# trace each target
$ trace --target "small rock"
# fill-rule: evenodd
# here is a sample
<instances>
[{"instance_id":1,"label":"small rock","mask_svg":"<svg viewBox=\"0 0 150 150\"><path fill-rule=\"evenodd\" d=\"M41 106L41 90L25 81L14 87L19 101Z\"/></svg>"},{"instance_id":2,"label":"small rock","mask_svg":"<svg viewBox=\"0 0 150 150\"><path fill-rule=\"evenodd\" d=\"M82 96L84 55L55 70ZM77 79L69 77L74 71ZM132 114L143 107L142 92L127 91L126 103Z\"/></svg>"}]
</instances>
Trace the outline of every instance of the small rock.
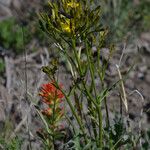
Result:
<instances>
[{"instance_id":1,"label":"small rock","mask_svg":"<svg viewBox=\"0 0 150 150\"><path fill-rule=\"evenodd\" d=\"M142 66L138 69L143 73L147 71L147 66L145 65L146 66Z\"/></svg>"},{"instance_id":2,"label":"small rock","mask_svg":"<svg viewBox=\"0 0 150 150\"><path fill-rule=\"evenodd\" d=\"M140 72L138 74L138 78L142 80L144 80L144 74Z\"/></svg>"}]
</instances>

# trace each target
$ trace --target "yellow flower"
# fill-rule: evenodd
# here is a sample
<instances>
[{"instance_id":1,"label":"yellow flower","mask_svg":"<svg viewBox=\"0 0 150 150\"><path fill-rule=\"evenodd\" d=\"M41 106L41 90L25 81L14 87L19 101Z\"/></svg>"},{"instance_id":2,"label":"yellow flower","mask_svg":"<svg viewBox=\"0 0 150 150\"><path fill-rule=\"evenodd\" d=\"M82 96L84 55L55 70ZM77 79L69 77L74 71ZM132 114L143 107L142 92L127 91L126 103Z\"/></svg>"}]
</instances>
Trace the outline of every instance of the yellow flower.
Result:
<instances>
[{"instance_id":1,"label":"yellow flower","mask_svg":"<svg viewBox=\"0 0 150 150\"><path fill-rule=\"evenodd\" d=\"M75 8L79 6L79 3L75 2L71 2L67 3L67 5L68 7Z\"/></svg>"},{"instance_id":2,"label":"yellow flower","mask_svg":"<svg viewBox=\"0 0 150 150\"><path fill-rule=\"evenodd\" d=\"M61 22L61 26L63 31L70 33L71 31L70 24Z\"/></svg>"},{"instance_id":3,"label":"yellow flower","mask_svg":"<svg viewBox=\"0 0 150 150\"><path fill-rule=\"evenodd\" d=\"M63 31L69 33L74 32L75 28L74 23L73 25L73 21L72 19L72 23L70 19L65 18L65 22L61 22L61 27Z\"/></svg>"}]
</instances>

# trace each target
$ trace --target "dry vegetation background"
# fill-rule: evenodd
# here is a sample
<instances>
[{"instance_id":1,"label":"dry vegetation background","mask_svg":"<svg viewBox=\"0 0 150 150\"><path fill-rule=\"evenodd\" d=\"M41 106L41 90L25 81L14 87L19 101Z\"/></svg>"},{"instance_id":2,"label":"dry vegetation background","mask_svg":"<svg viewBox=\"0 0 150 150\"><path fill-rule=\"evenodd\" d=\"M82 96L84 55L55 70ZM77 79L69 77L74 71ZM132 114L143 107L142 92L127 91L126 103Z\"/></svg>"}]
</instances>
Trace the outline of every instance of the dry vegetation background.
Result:
<instances>
[{"instance_id":1,"label":"dry vegetation background","mask_svg":"<svg viewBox=\"0 0 150 150\"><path fill-rule=\"evenodd\" d=\"M41 126L40 121L32 105L31 100L39 104L38 91L42 83L46 82L47 79L41 70L41 66L48 65L50 60L55 54L54 45L51 46L44 35L39 31L37 22L38 20L36 13L43 9L45 2L41 0L0 0L0 23L6 20L14 27L15 32L5 31L6 37L8 36L8 42L0 40L0 135L5 138L13 138L17 134L24 140L22 149L27 149L29 137L32 142L33 149L38 149L40 144L35 133L37 129ZM110 84L119 78L118 75L115 64L118 64L119 60L124 49L124 56L121 62L121 68L122 74L126 72L135 60L135 66L129 74L125 84L126 91L128 96L129 114L130 120L132 127L138 129L139 120L141 120L143 130L150 127L150 78L150 32L143 31L132 39L130 42L122 40L122 42L116 44L116 51L110 63L109 69L107 73L106 84ZM109 110L112 112L118 111L119 102L119 98L116 91L113 91L109 98ZM60 81L67 87L70 80L64 65L65 60L62 59L59 71ZM24 47L22 44L22 36L20 26L25 27L25 33L26 43L25 47L26 51L26 64L25 61ZM131 94L134 90L138 90L145 100L142 102L140 95L135 92ZM9 22L12 17L16 19L15 23L13 22ZM104 58L107 54L107 49L103 51ZM4 26L0 26L1 31L5 30ZM138 5L139 1L134 1L135 5ZM18 45L12 43L20 41ZM141 110L143 110L142 118L141 115ZM16 39L16 41L11 41L11 39ZM26 94L28 94L28 98L26 100ZM19 38L14 36L18 34ZM130 36L131 33L126 33ZM113 117L113 112L110 116ZM125 43L125 50L123 47Z\"/></svg>"}]
</instances>

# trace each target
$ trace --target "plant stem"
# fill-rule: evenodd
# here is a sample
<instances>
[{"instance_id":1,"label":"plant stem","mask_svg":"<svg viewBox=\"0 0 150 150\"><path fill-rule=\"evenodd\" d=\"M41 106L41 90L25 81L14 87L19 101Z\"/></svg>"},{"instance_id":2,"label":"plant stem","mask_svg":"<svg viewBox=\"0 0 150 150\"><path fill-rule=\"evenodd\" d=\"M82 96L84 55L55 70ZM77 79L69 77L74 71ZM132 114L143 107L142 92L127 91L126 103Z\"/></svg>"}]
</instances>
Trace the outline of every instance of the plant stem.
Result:
<instances>
[{"instance_id":1,"label":"plant stem","mask_svg":"<svg viewBox=\"0 0 150 150\"><path fill-rule=\"evenodd\" d=\"M86 48L87 58L89 66L91 76L93 88L94 90L95 97L97 97L96 88L95 82L94 73L92 66L93 65L90 59L91 54L89 53L87 41L86 42Z\"/></svg>"},{"instance_id":2,"label":"plant stem","mask_svg":"<svg viewBox=\"0 0 150 150\"><path fill-rule=\"evenodd\" d=\"M73 114L76 119L79 126L84 136L85 141L87 144L88 141L85 131L83 127L82 121L81 121L80 117L79 117L74 109L74 108L70 100L67 95L66 95L64 91L61 90L64 95L69 106Z\"/></svg>"},{"instance_id":3,"label":"plant stem","mask_svg":"<svg viewBox=\"0 0 150 150\"><path fill-rule=\"evenodd\" d=\"M93 65L90 59L91 54L90 54L87 41L85 41L86 43L85 42L86 46L86 51L88 63L90 71L92 82L92 86L94 90L95 97L97 97L96 88L94 76L94 72L92 66ZM94 121L92 119L91 121L93 129L93 134L94 132L95 139L97 139L97 134L96 125ZM89 104L88 102L88 107L90 107L93 111L93 106L91 102ZM95 112L92 112L93 117L96 118Z\"/></svg>"},{"instance_id":4,"label":"plant stem","mask_svg":"<svg viewBox=\"0 0 150 150\"><path fill-rule=\"evenodd\" d=\"M98 112L99 126L99 148L102 149L102 141L103 137L102 132L102 116L101 105L99 105L98 109L97 107Z\"/></svg>"},{"instance_id":5,"label":"plant stem","mask_svg":"<svg viewBox=\"0 0 150 150\"><path fill-rule=\"evenodd\" d=\"M109 114L107 102L107 98L105 96L104 101L106 113L106 123L108 129L110 127Z\"/></svg>"},{"instance_id":6,"label":"plant stem","mask_svg":"<svg viewBox=\"0 0 150 150\"><path fill-rule=\"evenodd\" d=\"M75 67L79 70L77 70L81 78L82 76L82 71L79 58L76 48L76 44L74 43L76 43L75 39L72 39L72 43L73 51L75 55L75 57L77 64L76 63L77 67Z\"/></svg>"}]
</instances>

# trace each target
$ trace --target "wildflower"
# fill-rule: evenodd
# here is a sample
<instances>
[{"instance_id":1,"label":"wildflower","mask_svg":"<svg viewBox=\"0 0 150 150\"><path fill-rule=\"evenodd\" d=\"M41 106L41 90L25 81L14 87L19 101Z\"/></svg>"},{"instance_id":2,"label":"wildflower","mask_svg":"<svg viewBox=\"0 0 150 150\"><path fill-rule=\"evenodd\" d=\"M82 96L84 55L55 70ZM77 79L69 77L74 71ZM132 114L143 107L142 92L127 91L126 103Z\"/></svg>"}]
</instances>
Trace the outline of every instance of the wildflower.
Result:
<instances>
[{"instance_id":1,"label":"wildflower","mask_svg":"<svg viewBox=\"0 0 150 150\"><path fill-rule=\"evenodd\" d=\"M79 6L79 3L72 1L74 2L71 2L67 3L67 6L73 8L75 8Z\"/></svg>"},{"instance_id":2,"label":"wildflower","mask_svg":"<svg viewBox=\"0 0 150 150\"><path fill-rule=\"evenodd\" d=\"M55 103L61 102L61 98L65 97L64 96L62 92L53 85L53 81L52 83L43 84L42 87L41 92L38 94L43 98L43 102L45 102L47 104L51 105ZM60 87L61 89L61 84Z\"/></svg>"},{"instance_id":3,"label":"wildflower","mask_svg":"<svg viewBox=\"0 0 150 150\"><path fill-rule=\"evenodd\" d=\"M74 34L75 28L74 21L70 19L66 18L65 17L65 21L62 21L60 24L63 31L69 33L73 32Z\"/></svg>"},{"instance_id":4,"label":"wildflower","mask_svg":"<svg viewBox=\"0 0 150 150\"><path fill-rule=\"evenodd\" d=\"M63 108L59 105L61 105L62 99L64 96L63 94L60 90L55 87L53 82L45 84L42 85L41 93L40 91L39 95L43 98L42 101L48 105L48 108L45 109L41 111L42 114L50 119L51 119L56 122L60 120L62 118L63 114ZM58 86L61 88L61 85Z\"/></svg>"},{"instance_id":5,"label":"wildflower","mask_svg":"<svg viewBox=\"0 0 150 150\"><path fill-rule=\"evenodd\" d=\"M65 23L61 22L61 27L63 30L64 31L70 33L71 32L70 23Z\"/></svg>"}]
</instances>

